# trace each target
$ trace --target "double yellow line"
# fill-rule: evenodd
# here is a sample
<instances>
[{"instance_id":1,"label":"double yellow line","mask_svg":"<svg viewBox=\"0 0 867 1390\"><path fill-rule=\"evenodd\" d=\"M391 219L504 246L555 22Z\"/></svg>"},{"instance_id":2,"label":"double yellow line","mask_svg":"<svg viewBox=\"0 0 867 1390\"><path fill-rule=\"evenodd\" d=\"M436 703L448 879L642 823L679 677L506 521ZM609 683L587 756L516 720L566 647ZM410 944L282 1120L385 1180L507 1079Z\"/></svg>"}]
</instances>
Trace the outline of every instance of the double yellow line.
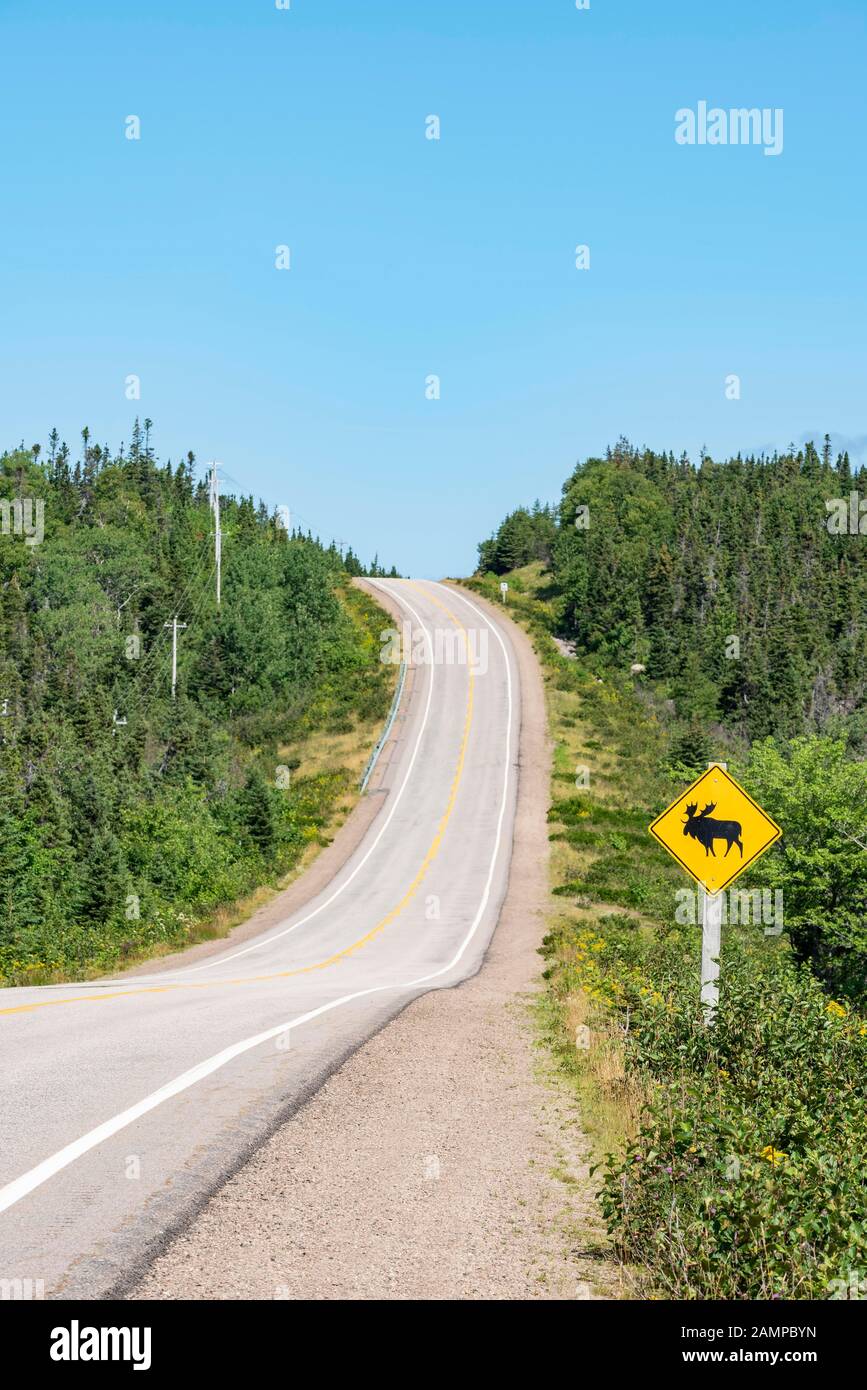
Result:
<instances>
[{"instance_id":1,"label":"double yellow line","mask_svg":"<svg viewBox=\"0 0 867 1390\"><path fill-rule=\"evenodd\" d=\"M195 983L179 983L33 1002L0 1010L0 1016L23 1013L75 1003L99 1003L135 995L158 994L187 989L205 989L256 983L299 976L335 965L361 949L385 930L404 910L413 899L437 856L454 809L464 769L470 732L473 720L475 679L469 635L458 617L432 593L412 584L450 618L462 635L465 646L469 676L466 712L458 758L447 804L434 836L417 873L399 902L370 930L351 944L325 959L310 965L287 971L229 980L218 980Z\"/></svg>"}]
</instances>

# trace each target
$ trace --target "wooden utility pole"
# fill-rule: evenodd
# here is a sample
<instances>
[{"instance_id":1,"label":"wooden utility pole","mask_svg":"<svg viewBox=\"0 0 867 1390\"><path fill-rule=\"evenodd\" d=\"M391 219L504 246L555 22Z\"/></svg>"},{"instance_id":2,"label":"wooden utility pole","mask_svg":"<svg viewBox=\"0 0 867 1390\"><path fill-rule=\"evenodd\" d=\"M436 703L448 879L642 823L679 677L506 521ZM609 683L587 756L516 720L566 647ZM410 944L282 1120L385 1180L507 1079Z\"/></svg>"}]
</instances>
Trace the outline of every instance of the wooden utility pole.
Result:
<instances>
[{"instance_id":1,"label":"wooden utility pole","mask_svg":"<svg viewBox=\"0 0 867 1390\"><path fill-rule=\"evenodd\" d=\"M221 528L218 468L220 464L212 461L210 479L210 500L214 516L214 527L216 570L216 601L218 609L221 604Z\"/></svg>"},{"instance_id":2,"label":"wooden utility pole","mask_svg":"<svg viewBox=\"0 0 867 1390\"><path fill-rule=\"evenodd\" d=\"M176 698L177 674L177 635L179 628L183 629L187 627L187 623L179 623L177 613L170 622L164 622L164 628L172 627L172 668L171 697L174 702Z\"/></svg>"}]
</instances>

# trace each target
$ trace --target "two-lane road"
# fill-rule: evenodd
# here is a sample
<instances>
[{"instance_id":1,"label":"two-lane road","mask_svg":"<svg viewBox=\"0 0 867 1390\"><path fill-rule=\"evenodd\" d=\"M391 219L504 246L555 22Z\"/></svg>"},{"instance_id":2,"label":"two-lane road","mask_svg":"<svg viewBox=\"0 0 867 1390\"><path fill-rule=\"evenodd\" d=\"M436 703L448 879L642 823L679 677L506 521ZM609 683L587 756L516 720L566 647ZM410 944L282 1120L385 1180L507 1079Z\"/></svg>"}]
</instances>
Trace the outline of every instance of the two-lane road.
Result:
<instances>
[{"instance_id":1,"label":"two-lane road","mask_svg":"<svg viewBox=\"0 0 867 1390\"><path fill-rule=\"evenodd\" d=\"M125 1284L212 1189L355 1048L423 991L455 985L478 970L507 885L515 807L520 691L507 629L457 590L433 582L376 581L400 606L409 625L417 669L397 744L389 762L381 808L355 851L326 889L293 916L254 939L168 971L89 984L0 990L0 1280L30 1280L49 1297L99 1297Z\"/></svg>"}]
</instances>

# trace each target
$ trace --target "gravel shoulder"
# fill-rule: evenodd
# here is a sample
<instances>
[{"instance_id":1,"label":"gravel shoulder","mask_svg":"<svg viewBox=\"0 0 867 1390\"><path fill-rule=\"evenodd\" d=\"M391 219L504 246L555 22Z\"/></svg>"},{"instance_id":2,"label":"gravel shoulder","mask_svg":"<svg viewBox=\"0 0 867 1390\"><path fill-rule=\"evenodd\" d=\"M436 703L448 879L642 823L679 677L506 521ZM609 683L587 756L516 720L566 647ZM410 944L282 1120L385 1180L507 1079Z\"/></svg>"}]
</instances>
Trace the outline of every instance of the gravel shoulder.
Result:
<instances>
[{"instance_id":1,"label":"gravel shoulder","mask_svg":"<svg viewBox=\"0 0 867 1390\"><path fill-rule=\"evenodd\" d=\"M540 947L549 902L547 877L550 758L542 677L528 639L516 624L509 625L521 672L522 700L518 805L509 889L490 948L479 974L457 988L434 991L417 1000L350 1057L208 1202L128 1294L131 1299L580 1299L618 1296L618 1274L608 1255L587 1172L590 1151L573 1097L558 1081L538 1040L531 1012L540 983Z\"/></svg>"}]
</instances>

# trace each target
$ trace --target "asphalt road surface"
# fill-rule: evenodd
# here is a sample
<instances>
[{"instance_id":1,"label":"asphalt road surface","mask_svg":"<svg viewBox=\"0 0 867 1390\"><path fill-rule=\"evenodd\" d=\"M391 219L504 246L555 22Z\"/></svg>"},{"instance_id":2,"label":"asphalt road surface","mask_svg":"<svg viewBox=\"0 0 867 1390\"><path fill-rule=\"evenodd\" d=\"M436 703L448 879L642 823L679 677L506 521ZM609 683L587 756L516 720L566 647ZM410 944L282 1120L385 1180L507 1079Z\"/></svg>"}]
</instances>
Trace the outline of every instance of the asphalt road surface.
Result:
<instances>
[{"instance_id":1,"label":"asphalt road surface","mask_svg":"<svg viewBox=\"0 0 867 1390\"><path fill-rule=\"evenodd\" d=\"M362 1043L422 992L454 986L479 969L508 881L516 795L520 695L517 666L506 629L461 592L429 581L376 581L402 608L416 668L379 796L381 808L357 848L326 889L294 915L253 939L168 970L91 983L0 991L0 1281L23 1281L47 1298L97 1298L123 1291L215 1188Z\"/></svg>"}]
</instances>

